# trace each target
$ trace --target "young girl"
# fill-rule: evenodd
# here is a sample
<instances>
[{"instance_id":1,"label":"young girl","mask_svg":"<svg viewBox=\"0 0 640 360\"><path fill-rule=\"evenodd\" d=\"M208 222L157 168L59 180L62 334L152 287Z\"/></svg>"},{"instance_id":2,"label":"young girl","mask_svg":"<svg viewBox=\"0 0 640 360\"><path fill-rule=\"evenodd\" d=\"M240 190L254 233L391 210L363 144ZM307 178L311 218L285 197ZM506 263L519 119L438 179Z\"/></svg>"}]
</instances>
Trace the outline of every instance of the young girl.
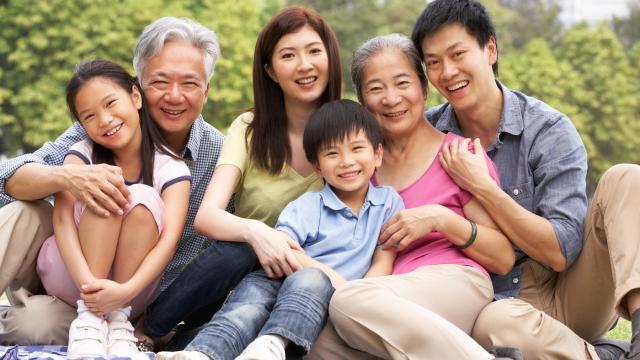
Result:
<instances>
[{"instance_id":1,"label":"young girl","mask_svg":"<svg viewBox=\"0 0 640 360\"><path fill-rule=\"evenodd\" d=\"M90 139L79 142L71 147L64 160L64 164L108 164L118 166L122 171L122 176L130 191L129 206L118 215L95 214L68 192L56 193L53 217L54 235L45 241L38 256L38 272L48 294L56 296L71 305L77 304L78 317L70 324L68 358L122 356L134 356L138 353L129 317L141 313L153 294L162 271L172 257L185 221L191 178L187 165L168 150L155 124L149 117L142 92L136 79L128 74L121 66L109 61L97 60L78 65L76 72L67 85L67 103L74 118L82 124Z\"/></svg>"},{"instance_id":2,"label":"young girl","mask_svg":"<svg viewBox=\"0 0 640 360\"><path fill-rule=\"evenodd\" d=\"M322 188L322 181L306 158L302 143L304 128L311 114L321 105L340 97L341 81L338 44L334 34L325 22L315 11L297 6L291 6L283 9L270 20L258 37L253 64L254 110L238 117L231 125L216 169L195 221L197 231L213 239L249 243L256 253L266 277L278 279L302 267L290 248L300 246L273 228L282 209L291 201L311 189L316 190ZM254 348L264 355L275 352L283 358L285 344L290 341L307 349L318 334L282 324L269 323L261 329L252 328L242 315L243 302L253 299L233 295L225 307L236 310L227 312L220 311L178 357L233 359L260 333L272 335L261 339ZM296 318L307 310L295 305L305 303L314 291L302 287L324 288L326 277L318 283L311 284L318 276L306 276L302 270L284 280L283 288L291 281L288 299L280 299L289 319ZM236 213L232 214L225 211L225 206L235 192ZM207 286L207 279L201 279L201 286ZM300 280L293 285L292 277ZM175 354L162 354L171 358Z\"/></svg>"}]
</instances>

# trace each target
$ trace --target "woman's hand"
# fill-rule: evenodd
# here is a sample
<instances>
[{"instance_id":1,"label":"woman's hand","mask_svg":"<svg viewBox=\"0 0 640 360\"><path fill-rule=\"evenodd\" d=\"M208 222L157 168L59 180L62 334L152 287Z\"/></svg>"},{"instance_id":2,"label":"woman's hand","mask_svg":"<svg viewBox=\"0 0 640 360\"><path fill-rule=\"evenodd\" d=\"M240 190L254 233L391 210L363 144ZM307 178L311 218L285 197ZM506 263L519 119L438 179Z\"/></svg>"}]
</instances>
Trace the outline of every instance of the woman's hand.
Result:
<instances>
[{"instance_id":1,"label":"woman's hand","mask_svg":"<svg viewBox=\"0 0 640 360\"><path fill-rule=\"evenodd\" d=\"M251 226L251 231L253 235L249 242L256 254L262 267L269 278L278 278L289 275L298 270L302 269L302 266L294 254L292 249L303 251L299 244L283 234L258 221L252 221Z\"/></svg>"},{"instance_id":2,"label":"woman's hand","mask_svg":"<svg viewBox=\"0 0 640 360\"><path fill-rule=\"evenodd\" d=\"M441 218L451 211L440 205L432 205L430 204L414 208L402 210L394 216L382 227L378 242L380 244L384 244L384 249L396 248L400 252L407 247L413 241L433 231L436 231L441 220Z\"/></svg>"},{"instance_id":3,"label":"woman's hand","mask_svg":"<svg viewBox=\"0 0 640 360\"><path fill-rule=\"evenodd\" d=\"M466 138L462 140L455 139L448 144L444 145L442 150L439 154L439 161L444 169L457 185L473 194L472 188L482 181L493 181L489 175L485 153L479 139L475 139L473 143L474 148L474 152L469 151L469 146L471 139Z\"/></svg>"},{"instance_id":4,"label":"woman's hand","mask_svg":"<svg viewBox=\"0 0 640 360\"><path fill-rule=\"evenodd\" d=\"M128 306L135 295L126 283L122 284L106 279L98 279L90 283L82 285L81 290L81 297L90 311L98 315L103 315L120 308Z\"/></svg>"}]
</instances>

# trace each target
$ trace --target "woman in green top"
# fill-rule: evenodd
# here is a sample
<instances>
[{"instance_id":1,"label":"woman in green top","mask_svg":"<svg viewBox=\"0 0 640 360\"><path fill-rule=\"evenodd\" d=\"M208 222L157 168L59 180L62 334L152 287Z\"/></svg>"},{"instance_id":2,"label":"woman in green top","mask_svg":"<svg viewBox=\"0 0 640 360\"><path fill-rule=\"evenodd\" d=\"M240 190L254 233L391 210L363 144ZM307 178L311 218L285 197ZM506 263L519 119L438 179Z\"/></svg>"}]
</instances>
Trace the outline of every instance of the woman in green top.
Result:
<instances>
[{"instance_id":1,"label":"woman in green top","mask_svg":"<svg viewBox=\"0 0 640 360\"><path fill-rule=\"evenodd\" d=\"M293 6L284 9L274 16L261 32L256 43L253 68L254 109L239 116L231 126L215 171L195 220L196 231L212 239L249 243L252 247L268 277L279 278L301 268L290 247L300 247L289 242L273 228L279 214L288 203L308 190L321 188L322 181L305 157L302 142L303 131L310 115L322 104L340 98L341 88L341 72L337 39L329 27L315 11L301 7ZM232 214L224 211L234 192L236 212Z\"/></svg>"}]
</instances>

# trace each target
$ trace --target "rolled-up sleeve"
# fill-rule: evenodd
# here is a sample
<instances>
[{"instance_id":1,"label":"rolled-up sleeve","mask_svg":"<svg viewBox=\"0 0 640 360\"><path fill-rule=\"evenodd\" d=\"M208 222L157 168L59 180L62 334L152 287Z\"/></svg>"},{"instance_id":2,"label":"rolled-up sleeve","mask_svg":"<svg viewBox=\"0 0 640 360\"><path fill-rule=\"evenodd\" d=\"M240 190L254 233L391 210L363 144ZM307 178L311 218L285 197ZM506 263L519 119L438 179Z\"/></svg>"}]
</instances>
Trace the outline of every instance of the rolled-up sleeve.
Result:
<instances>
[{"instance_id":1,"label":"rolled-up sleeve","mask_svg":"<svg viewBox=\"0 0 640 360\"><path fill-rule=\"evenodd\" d=\"M568 267L573 263L581 251L583 242L583 223L587 210L586 185L587 161L587 154L581 139L576 129L566 116L561 116L555 121L548 122L547 126L538 133L530 154L530 167L533 171L534 185L534 212L545 218L551 223Z\"/></svg>"},{"instance_id":2,"label":"rolled-up sleeve","mask_svg":"<svg viewBox=\"0 0 640 360\"><path fill-rule=\"evenodd\" d=\"M53 142L47 142L39 149L32 153L19 156L8 160L0 164L0 204L3 205L17 200L7 193L6 188L6 181L22 166L28 163L37 163L47 165L62 165L65 156L69 148L75 143L86 138L87 134L79 123L75 123Z\"/></svg>"}]
</instances>

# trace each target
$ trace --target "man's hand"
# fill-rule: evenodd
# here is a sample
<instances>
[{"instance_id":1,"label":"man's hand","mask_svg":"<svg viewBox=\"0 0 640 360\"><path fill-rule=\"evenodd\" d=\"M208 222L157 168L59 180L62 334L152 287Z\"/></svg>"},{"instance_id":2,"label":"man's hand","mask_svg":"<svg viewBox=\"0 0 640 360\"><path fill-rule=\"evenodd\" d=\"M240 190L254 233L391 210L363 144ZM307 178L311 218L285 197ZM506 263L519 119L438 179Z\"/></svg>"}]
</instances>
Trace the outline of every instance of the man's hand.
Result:
<instances>
[{"instance_id":1,"label":"man's hand","mask_svg":"<svg viewBox=\"0 0 640 360\"><path fill-rule=\"evenodd\" d=\"M444 169L457 185L473 194L473 187L484 181L492 181L489 175L485 154L479 139L475 139L473 143L474 152L469 151L469 145L471 140L467 138L461 141L455 139L448 144L444 145L442 151L439 155L439 161Z\"/></svg>"},{"instance_id":2,"label":"man's hand","mask_svg":"<svg viewBox=\"0 0 640 360\"><path fill-rule=\"evenodd\" d=\"M81 290L81 297L91 312L99 315L103 315L115 310L129 305L134 296L126 284L122 284L106 279L98 279L90 283L82 285Z\"/></svg>"},{"instance_id":3,"label":"man's hand","mask_svg":"<svg viewBox=\"0 0 640 360\"><path fill-rule=\"evenodd\" d=\"M394 248L398 251L402 251L413 241L437 229L437 226L444 213L445 208L440 205L424 205L419 207L408 209L404 209L395 215L382 227L379 238L378 243L383 244L385 250Z\"/></svg>"},{"instance_id":4,"label":"man's hand","mask_svg":"<svg viewBox=\"0 0 640 360\"><path fill-rule=\"evenodd\" d=\"M256 227L252 229L253 238L248 242L253 248L266 274L270 278L278 278L289 275L298 270L302 269L302 266L294 254L292 249L303 251L299 244L291 239L286 235L267 226L259 222L255 222Z\"/></svg>"},{"instance_id":5,"label":"man's hand","mask_svg":"<svg viewBox=\"0 0 640 360\"><path fill-rule=\"evenodd\" d=\"M122 171L119 167L105 164L91 165L66 164L62 166L64 175L65 187L75 198L85 203L90 210L97 214L108 217L110 213L117 215L122 215L129 202L130 191L124 182Z\"/></svg>"}]
</instances>

